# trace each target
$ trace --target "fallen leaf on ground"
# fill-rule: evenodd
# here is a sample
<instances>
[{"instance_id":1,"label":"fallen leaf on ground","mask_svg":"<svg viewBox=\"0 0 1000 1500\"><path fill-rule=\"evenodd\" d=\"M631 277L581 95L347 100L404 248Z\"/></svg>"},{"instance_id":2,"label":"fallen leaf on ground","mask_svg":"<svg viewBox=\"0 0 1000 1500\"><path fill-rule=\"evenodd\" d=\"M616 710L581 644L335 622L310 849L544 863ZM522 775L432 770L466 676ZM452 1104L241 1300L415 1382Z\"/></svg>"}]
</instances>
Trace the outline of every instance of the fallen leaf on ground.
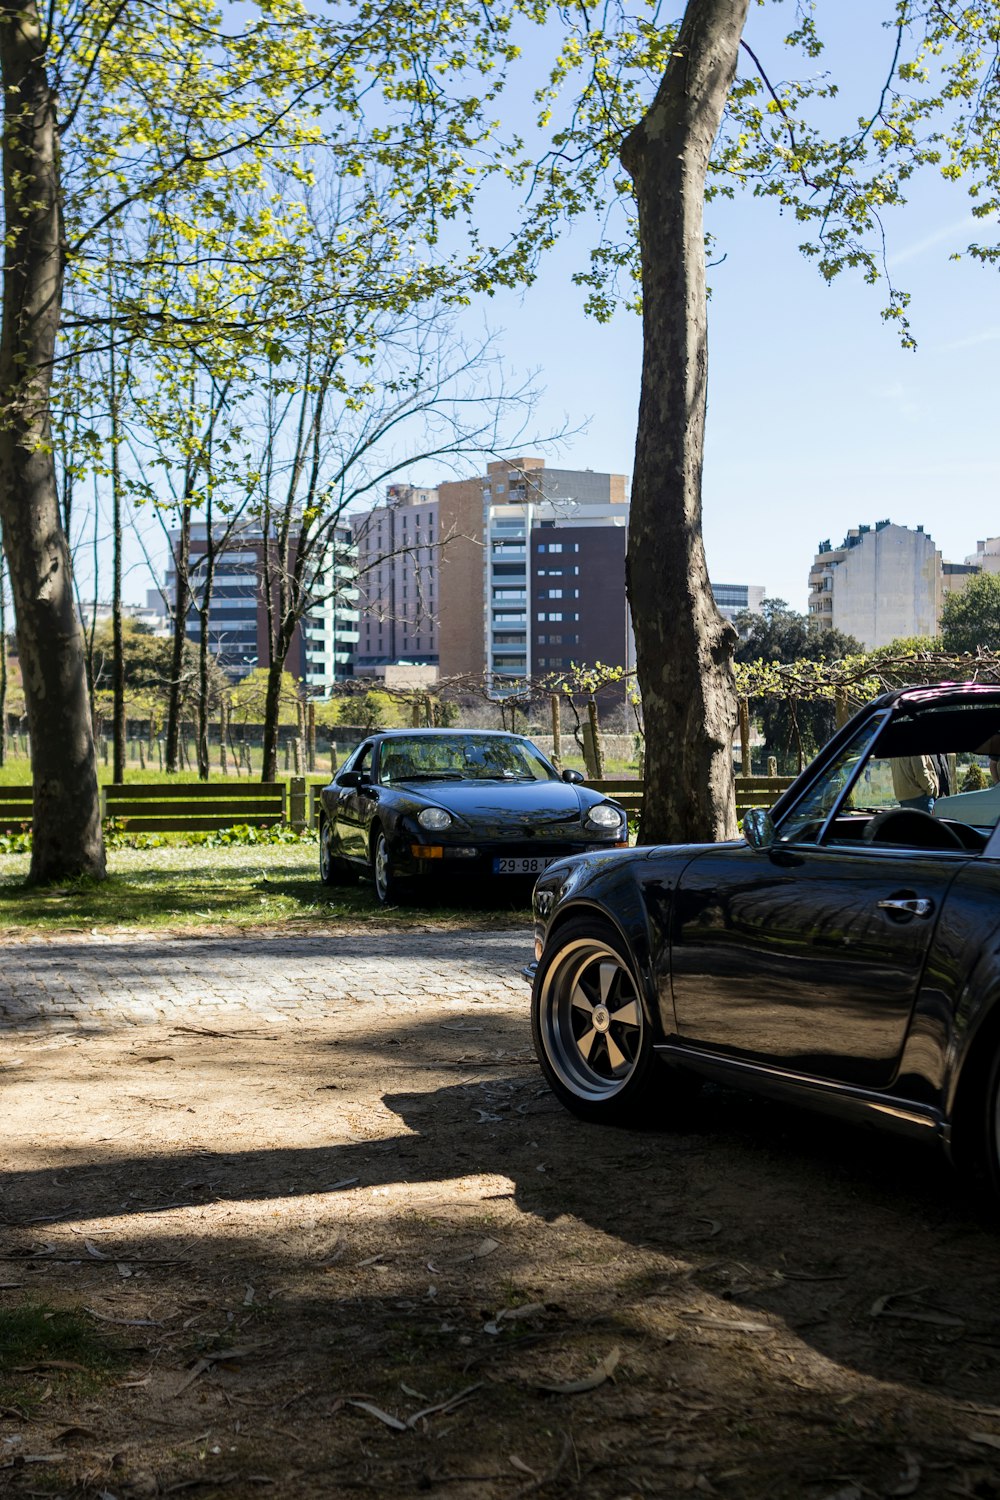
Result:
<instances>
[{"instance_id":1,"label":"fallen leaf on ground","mask_svg":"<svg viewBox=\"0 0 1000 1500\"><path fill-rule=\"evenodd\" d=\"M587 1375L573 1381L553 1383L534 1381L535 1388L558 1394L575 1394L587 1392L596 1389L611 1377L620 1360L621 1354L621 1346L615 1346L604 1359Z\"/></svg>"},{"instance_id":2,"label":"fallen leaf on ground","mask_svg":"<svg viewBox=\"0 0 1000 1500\"><path fill-rule=\"evenodd\" d=\"M393 1430L402 1432L407 1430L407 1424L372 1403L365 1401L350 1400L346 1404L364 1411L378 1419Z\"/></svg>"}]
</instances>

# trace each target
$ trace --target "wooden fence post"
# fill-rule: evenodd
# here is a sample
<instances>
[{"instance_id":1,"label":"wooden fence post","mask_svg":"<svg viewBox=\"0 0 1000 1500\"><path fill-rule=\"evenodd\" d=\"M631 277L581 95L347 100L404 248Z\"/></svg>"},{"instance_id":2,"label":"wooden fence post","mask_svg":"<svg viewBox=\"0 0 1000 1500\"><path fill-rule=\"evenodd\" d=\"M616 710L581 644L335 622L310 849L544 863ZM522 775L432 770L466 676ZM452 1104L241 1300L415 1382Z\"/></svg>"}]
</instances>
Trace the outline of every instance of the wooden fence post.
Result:
<instances>
[{"instance_id":1,"label":"wooden fence post","mask_svg":"<svg viewBox=\"0 0 1000 1500\"><path fill-rule=\"evenodd\" d=\"M228 733L228 701L223 697L220 701L219 712L220 769L223 775L228 775L227 737Z\"/></svg>"},{"instance_id":2,"label":"wooden fence post","mask_svg":"<svg viewBox=\"0 0 1000 1500\"><path fill-rule=\"evenodd\" d=\"M752 774L749 709L749 701L744 698L739 700L739 730L741 753L741 775L748 776Z\"/></svg>"},{"instance_id":3,"label":"wooden fence post","mask_svg":"<svg viewBox=\"0 0 1000 1500\"><path fill-rule=\"evenodd\" d=\"M288 822L296 832L303 832L308 825L308 815L306 789L306 779L301 776L294 776L289 780L288 803Z\"/></svg>"},{"instance_id":4,"label":"wooden fence post","mask_svg":"<svg viewBox=\"0 0 1000 1500\"><path fill-rule=\"evenodd\" d=\"M768 777L776 777L778 773L777 770L777 758L772 755L768 757L767 767L768 765L767 773Z\"/></svg>"}]
</instances>

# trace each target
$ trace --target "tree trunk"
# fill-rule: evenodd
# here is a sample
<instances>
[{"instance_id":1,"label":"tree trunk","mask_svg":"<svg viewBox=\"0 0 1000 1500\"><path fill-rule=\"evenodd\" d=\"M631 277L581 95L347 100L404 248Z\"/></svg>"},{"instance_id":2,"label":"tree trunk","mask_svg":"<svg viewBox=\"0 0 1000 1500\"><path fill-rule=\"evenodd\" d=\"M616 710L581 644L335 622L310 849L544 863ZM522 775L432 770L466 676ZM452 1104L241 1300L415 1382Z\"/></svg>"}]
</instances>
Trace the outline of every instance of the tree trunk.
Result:
<instances>
[{"instance_id":1,"label":"tree trunk","mask_svg":"<svg viewBox=\"0 0 1000 1500\"><path fill-rule=\"evenodd\" d=\"M109 408L111 439L112 528L113 560L112 613L113 647L112 678L113 690L113 782L124 783L126 770L125 662L124 649L122 583L123 548L122 525L122 484L119 449L120 435L119 388L116 364L117 352L113 326L109 341Z\"/></svg>"},{"instance_id":2,"label":"tree trunk","mask_svg":"<svg viewBox=\"0 0 1000 1500\"><path fill-rule=\"evenodd\" d=\"M280 700L282 676L287 648L283 655L278 642L278 650L272 649L272 658L268 664L263 731L261 782L273 782L277 777L277 761L280 715Z\"/></svg>"},{"instance_id":3,"label":"tree trunk","mask_svg":"<svg viewBox=\"0 0 1000 1500\"><path fill-rule=\"evenodd\" d=\"M171 668L168 696L165 754L167 772L176 774L179 769L179 748L184 647L186 638L187 616L191 601L190 582L190 547L191 507L186 495L181 510L180 532L174 559L176 582L172 625L173 629Z\"/></svg>"},{"instance_id":4,"label":"tree trunk","mask_svg":"<svg viewBox=\"0 0 1000 1500\"><path fill-rule=\"evenodd\" d=\"M5 766L7 749L7 715L8 671L6 605L6 568L4 558L0 554L0 767Z\"/></svg>"},{"instance_id":5,"label":"tree trunk","mask_svg":"<svg viewBox=\"0 0 1000 1500\"><path fill-rule=\"evenodd\" d=\"M709 841L736 836L732 744L737 714L731 654L737 635L718 613L710 588L701 529L701 488L707 379L707 316L703 206L707 164L734 75L749 0L689 0L680 32L653 104L623 144L622 161L633 180L638 209L642 277L644 353L627 562L628 590L636 638L638 679L642 695L646 737L645 797L640 836L642 842Z\"/></svg>"},{"instance_id":6,"label":"tree trunk","mask_svg":"<svg viewBox=\"0 0 1000 1500\"><path fill-rule=\"evenodd\" d=\"M31 881L46 882L82 875L104 878L105 856L81 626L74 602L69 548L60 521L49 407L50 380L61 309L64 246L62 232L55 99L48 80L35 0L8 0L0 5L0 63L4 92L3 174L6 222L0 372L0 515L17 619L18 646L31 739L34 806Z\"/></svg>"}]
</instances>

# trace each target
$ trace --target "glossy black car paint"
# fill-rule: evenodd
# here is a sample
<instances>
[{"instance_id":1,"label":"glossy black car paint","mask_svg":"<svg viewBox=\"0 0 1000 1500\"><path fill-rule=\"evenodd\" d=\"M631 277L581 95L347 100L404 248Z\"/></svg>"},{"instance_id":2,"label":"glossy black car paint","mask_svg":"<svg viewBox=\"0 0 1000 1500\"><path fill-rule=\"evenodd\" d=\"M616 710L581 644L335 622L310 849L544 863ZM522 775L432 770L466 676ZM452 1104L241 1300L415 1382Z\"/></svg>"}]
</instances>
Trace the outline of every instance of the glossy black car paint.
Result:
<instances>
[{"instance_id":1,"label":"glossy black car paint","mask_svg":"<svg viewBox=\"0 0 1000 1500\"><path fill-rule=\"evenodd\" d=\"M321 793L321 818L325 821L330 855L343 871L366 872L371 867L376 839L380 831L387 841L395 881L486 880L508 881L512 876L494 875L493 860L550 860L578 852L605 849L628 836L624 811L610 799L584 785L578 772L560 773L532 746L552 776L544 781L422 779L385 784L380 771L383 749L395 741L457 734L485 743L519 740L524 737L489 731L404 730L374 734L361 744ZM585 825L589 809L609 802L621 814L618 830L600 831ZM417 820L421 811L429 807L445 809L456 821L445 831L425 830ZM370 749L371 773L354 786L350 767L358 763ZM440 858L416 858L413 847L441 849ZM474 858L455 852L473 848Z\"/></svg>"},{"instance_id":2,"label":"glossy black car paint","mask_svg":"<svg viewBox=\"0 0 1000 1500\"><path fill-rule=\"evenodd\" d=\"M657 1052L665 1062L702 1076L929 1139L979 1157L992 1132L991 1167L997 1184L995 1101L988 1096L1000 1073L1000 828L980 852L783 844L752 848L748 843L643 848L580 858L551 867L537 880L534 899L536 961L558 951L560 930L583 917L595 932L617 933L643 997ZM951 685L885 695L843 729L771 810L777 830L867 720L874 726L971 702L1000 718L1000 689ZM927 917L879 907L879 901L912 899L932 903ZM660 1086L666 1101L671 1084L666 1072Z\"/></svg>"}]
</instances>

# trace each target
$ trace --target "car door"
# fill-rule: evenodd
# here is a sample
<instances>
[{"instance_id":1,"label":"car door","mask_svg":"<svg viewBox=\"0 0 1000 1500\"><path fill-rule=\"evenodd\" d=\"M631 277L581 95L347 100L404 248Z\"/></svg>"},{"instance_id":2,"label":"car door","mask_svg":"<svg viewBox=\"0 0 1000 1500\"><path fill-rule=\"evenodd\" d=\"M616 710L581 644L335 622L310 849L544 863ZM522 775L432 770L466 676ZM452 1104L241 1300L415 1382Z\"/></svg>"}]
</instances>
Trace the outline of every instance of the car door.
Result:
<instances>
[{"instance_id":1,"label":"car door","mask_svg":"<svg viewBox=\"0 0 1000 1500\"><path fill-rule=\"evenodd\" d=\"M672 992L677 1029L682 1043L723 1052L743 1061L875 1089L888 1085L893 1079L933 936L950 886L970 857L966 851L923 850L831 840L829 820L865 760L865 734L861 733L780 826L770 846L719 845L696 856L683 871L675 901L671 935Z\"/></svg>"},{"instance_id":2,"label":"car door","mask_svg":"<svg viewBox=\"0 0 1000 1500\"><path fill-rule=\"evenodd\" d=\"M963 855L866 848L827 848L789 845L768 850L722 846L698 856L685 868L675 900L671 968L676 1025L682 1041L798 1073L876 1088L891 1083L937 922L951 882L967 860Z\"/></svg>"},{"instance_id":3,"label":"car door","mask_svg":"<svg viewBox=\"0 0 1000 1500\"><path fill-rule=\"evenodd\" d=\"M361 780L362 785L338 785L335 834L339 850L343 856L359 863L367 863L368 857L367 831L372 799L369 788L372 776L374 747L373 742L365 742L343 770L352 776Z\"/></svg>"}]
</instances>

